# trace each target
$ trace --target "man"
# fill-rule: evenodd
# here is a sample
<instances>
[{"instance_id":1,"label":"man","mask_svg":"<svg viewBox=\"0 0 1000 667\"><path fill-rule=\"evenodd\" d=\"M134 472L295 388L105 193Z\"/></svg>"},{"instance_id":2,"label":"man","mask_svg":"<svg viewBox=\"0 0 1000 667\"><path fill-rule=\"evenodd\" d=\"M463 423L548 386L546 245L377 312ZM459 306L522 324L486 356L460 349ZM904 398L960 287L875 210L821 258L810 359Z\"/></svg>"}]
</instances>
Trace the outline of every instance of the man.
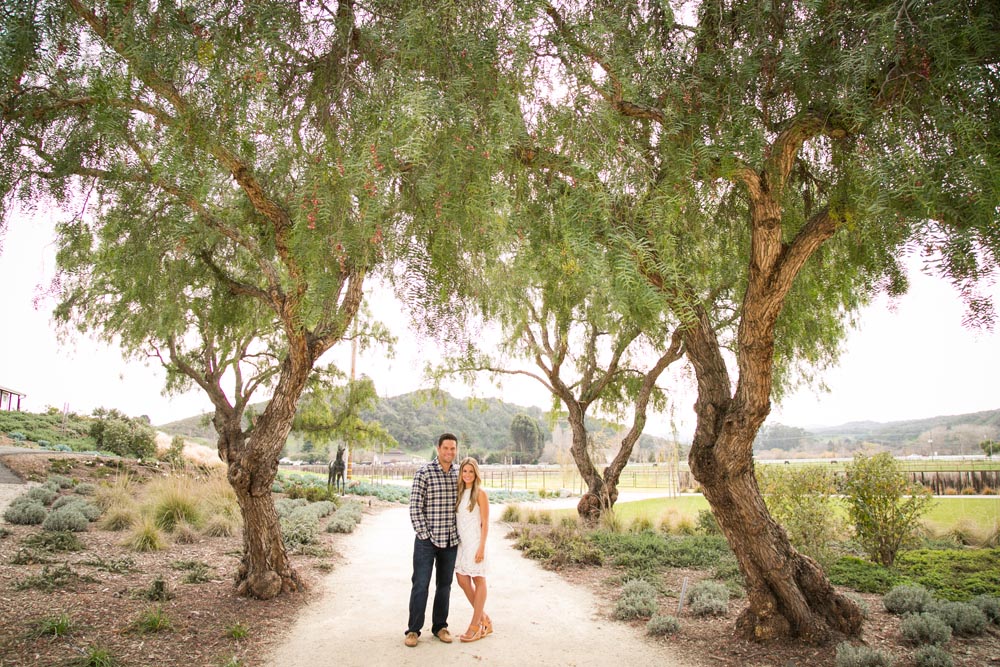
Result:
<instances>
[{"instance_id":1,"label":"man","mask_svg":"<svg viewBox=\"0 0 1000 667\"><path fill-rule=\"evenodd\" d=\"M457 469L452 465L456 458L458 442L456 436L445 432L438 439L436 459L418 469L414 476L410 499L410 516L415 533L412 584L409 606L409 618L405 641L405 646L416 647L424 622L432 569L436 570L436 585L432 613L432 633L442 642L451 644L452 638L447 628L451 585L457 553L458 539L455 509L457 498Z\"/></svg>"}]
</instances>

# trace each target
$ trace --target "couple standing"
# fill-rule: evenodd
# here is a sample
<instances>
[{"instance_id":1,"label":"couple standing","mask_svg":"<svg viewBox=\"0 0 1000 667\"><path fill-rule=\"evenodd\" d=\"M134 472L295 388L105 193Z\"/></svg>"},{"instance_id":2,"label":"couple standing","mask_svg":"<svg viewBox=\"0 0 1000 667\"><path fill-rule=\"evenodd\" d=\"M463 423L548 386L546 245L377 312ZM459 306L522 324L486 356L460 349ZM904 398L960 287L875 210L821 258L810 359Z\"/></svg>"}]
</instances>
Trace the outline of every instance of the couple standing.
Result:
<instances>
[{"instance_id":1,"label":"couple standing","mask_svg":"<svg viewBox=\"0 0 1000 667\"><path fill-rule=\"evenodd\" d=\"M432 633L442 642L449 643L453 641L447 626L452 575L454 571L459 584L474 609L468 630L458 638L464 642L476 641L493 631L492 622L485 612L487 562L485 552L489 513L488 500L477 461L473 458L464 458L457 468L453 464L457 455L458 441L452 433L445 433L438 438L437 458L419 469L414 476L410 499L410 515L415 533L412 584L405 644L410 647L416 646L424 623L432 570L436 570L436 584L432 615Z\"/></svg>"}]
</instances>

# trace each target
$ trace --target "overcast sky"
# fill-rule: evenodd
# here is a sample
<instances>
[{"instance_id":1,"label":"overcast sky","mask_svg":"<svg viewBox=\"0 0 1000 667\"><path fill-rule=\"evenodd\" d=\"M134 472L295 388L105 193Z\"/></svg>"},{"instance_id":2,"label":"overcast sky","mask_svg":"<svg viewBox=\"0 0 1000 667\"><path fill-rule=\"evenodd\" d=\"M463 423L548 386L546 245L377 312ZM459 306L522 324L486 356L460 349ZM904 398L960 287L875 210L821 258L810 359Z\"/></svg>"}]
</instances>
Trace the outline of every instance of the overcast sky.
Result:
<instances>
[{"instance_id":1,"label":"overcast sky","mask_svg":"<svg viewBox=\"0 0 1000 667\"><path fill-rule=\"evenodd\" d=\"M1000 333L970 330L962 327L963 307L951 285L912 270L910 293L894 302L882 297L861 315L861 329L852 333L839 366L824 375L830 394L803 389L772 410L771 420L794 426L833 425L859 420L890 421L1000 409ZM21 408L38 412L52 406L88 415L95 407L114 407L132 415L147 414L156 425L211 410L210 403L199 392L168 398L161 396L164 374L157 365L123 361L120 352L78 334L70 344L58 343L51 322L52 301L34 302L55 271L51 222L38 215L31 219L13 219L4 237L0 262L0 385L28 394ZM374 378L380 395L391 396L420 388L426 347L401 331L396 359L387 360L380 351L359 357L357 370ZM478 395L493 396L518 404L548 408L549 400L541 386L529 380L507 383L503 392L488 386L478 388ZM693 428L692 406L694 397L689 388L678 390L679 402L675 416L683 433ZM649 422L649 431L668 436L669 419L654 415ZM345 348L332 356L346 371L350 352ZM446 388L456 395L468 395L468 390L454 384ZM986 289L1000 304L1000 290L995 285Z\"/></svg>"}]
</instances>

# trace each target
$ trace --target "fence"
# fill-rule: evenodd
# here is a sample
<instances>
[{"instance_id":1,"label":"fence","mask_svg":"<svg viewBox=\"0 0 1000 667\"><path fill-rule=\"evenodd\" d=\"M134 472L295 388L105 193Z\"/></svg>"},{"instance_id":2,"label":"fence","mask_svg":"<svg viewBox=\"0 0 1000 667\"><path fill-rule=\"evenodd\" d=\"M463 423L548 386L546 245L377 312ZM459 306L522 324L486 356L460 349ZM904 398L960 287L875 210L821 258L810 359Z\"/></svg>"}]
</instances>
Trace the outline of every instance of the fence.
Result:
<instances>
[{"instance_id":1,"label":"fence","mask_svg":"<svg viewBox=\"0 0 1000 667\"><path fill-rule=\"evenodd\" d=\"M566 489L576 493L583 493L587 488L574 465L556 466L481 465L486 487L510 490L556 491ZM912 482L930 489L936 495L949 495L973 492L979 494L1000 492L1000 470L977 469L980 462L970 463L967 470L910 470L905 472ZM623 471L617 488L664 489L668 495L699 490L699 485L685 465L659 464L628 465ZM420 464L394 464L390 465L352 464L351 478L364 478L376 484L394 483L398 484L409 483ZM327 476L327 465L301 465L297 466L282 466L285 471L305 471Z\"/></svg>"}]
</instances>

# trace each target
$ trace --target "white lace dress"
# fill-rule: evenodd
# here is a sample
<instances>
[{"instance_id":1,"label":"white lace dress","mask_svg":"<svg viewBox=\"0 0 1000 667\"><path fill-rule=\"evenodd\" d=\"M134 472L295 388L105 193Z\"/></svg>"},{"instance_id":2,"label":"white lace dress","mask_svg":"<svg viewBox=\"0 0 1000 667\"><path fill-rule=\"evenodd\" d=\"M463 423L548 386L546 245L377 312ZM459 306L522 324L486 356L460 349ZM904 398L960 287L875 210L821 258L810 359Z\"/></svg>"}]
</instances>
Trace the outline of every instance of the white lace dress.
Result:
<instances>
[{"instance_id":1,"label":"white lace dress","mask_svg":"<svg viewBox=\"0 0 1000 667\"><path fill-rule=\"evenodd\" d=\"M475 556L480 544L481 533L480 510L477 502L473 507L473 511L469 510L470 489L465 489L457 511L456 521L460 540L457 552L455 569L456 573L475 577L486 576L488 572L489 557L487 548L483 561L476 563Z\"/></svg>"}]
</instances>

